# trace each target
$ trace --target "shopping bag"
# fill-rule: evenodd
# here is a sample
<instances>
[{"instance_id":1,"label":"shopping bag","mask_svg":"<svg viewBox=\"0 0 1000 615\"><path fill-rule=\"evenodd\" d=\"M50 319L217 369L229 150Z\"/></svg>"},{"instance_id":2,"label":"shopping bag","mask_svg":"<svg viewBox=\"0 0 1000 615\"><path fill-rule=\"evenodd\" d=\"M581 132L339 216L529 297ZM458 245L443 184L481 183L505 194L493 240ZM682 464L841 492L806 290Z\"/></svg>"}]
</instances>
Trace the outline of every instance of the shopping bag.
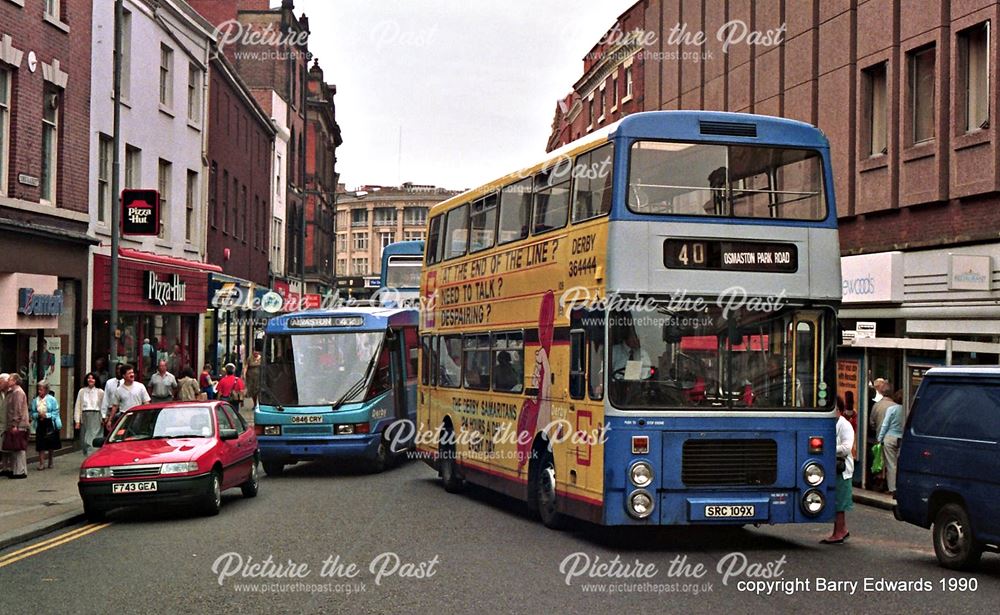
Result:
<instances>
[{"instance_id":1,"label":"shopping bag","mask_svg":"<svg viewBox=\"0 0 1000 615\"><path fill-rule=\"evenodd\" d=\"M877 473L883 471L884 464L882 448L883 448L881 443L877 443L871 448L872 456L872 460L871 469L873 473Z\"/></svg>"}]
</instances>

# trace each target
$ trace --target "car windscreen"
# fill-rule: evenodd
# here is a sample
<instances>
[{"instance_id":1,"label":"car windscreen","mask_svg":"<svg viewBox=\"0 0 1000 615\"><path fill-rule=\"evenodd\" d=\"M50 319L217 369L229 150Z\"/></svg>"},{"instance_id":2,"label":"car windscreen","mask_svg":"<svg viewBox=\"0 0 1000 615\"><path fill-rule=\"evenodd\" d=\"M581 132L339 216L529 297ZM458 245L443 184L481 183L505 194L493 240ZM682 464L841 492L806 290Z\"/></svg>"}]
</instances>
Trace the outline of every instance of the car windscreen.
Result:
<instances>
[{"instance_id":1,"label":"car windscreen","mask_svg":"<svg viewBox=\"0 0 1000 615\"><path fill-rule=\"evenodd\" d=\"M384 339L384 331L370 332L290 334L269 335L266 342L260 403L279 406L337 406L363 399L372 371L371 367Z\"/></svg>"},{"instance_id":2,"label":"car windscreen","mask_svg":"<svg viewBox=\"0 0 1000 615\"><path fill-rule=\"evenodd\" d=\"M180 406L157 409L127 412L117 425L108 441L113 442L190 437L203 438L212 436L214 432L210 410L206 407L198 406Z\"/></svg>"}]
</instances>

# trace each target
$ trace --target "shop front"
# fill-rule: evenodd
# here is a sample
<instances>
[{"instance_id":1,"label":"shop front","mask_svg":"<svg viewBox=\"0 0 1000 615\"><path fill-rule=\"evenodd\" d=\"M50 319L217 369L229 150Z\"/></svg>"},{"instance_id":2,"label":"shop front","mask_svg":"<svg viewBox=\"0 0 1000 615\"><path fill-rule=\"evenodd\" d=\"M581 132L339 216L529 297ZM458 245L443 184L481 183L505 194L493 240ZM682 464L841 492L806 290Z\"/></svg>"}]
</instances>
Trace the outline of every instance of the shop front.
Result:
<instances>
[{"instance_id":1,"label":"shop front","mask_svg":"<svg viewBox=\"0 0 1000 615\"><path fill-rule=\"evenodd\" d=\"M925 372L934 366L953 365L997 364L1000 360L1000 292L996 282L1000 276L1000 243L909 252L897 251L841 258L843 295L840 317L845 336L838 353L838 395L848 406L853 405L859 412L859 452L867 469L870 444L874 442L879 427L869 424L869 412L876 394L871 385L878 378L889 379L892 391L902 390L904 411L909 408ZM869 478L867 473L856 473L857 481L862 476Z\"/></svg>"},{"instance_id":2,"label":"shop front","mask_svg":"<svg viewBox=\"0 0 1000 615\"><path fill-rule=\"evenodd\" d=\"M210 265L174 258L123 250L119 263L119 304L114 347L108 342L111 338L110 315L110 258L103 255L94 255L94 288L92 325L94 370L107 373L105 357L111 356L111 364L126 363L134 366L140 381L147 382L155 371L160 360L167 361L168 370L178 376L187 367L197 372L203 357L201 338L203 316L208 304L208 278Z\"/></svg>"},{"instance_id":3,"label":"shop front","mask_svg":"<svg viewBox=\"0 0 1000 615\"><path fill-rule=\"evenodd\" d=\"M204 338L206 342L205 362L212 365L213 373L220 374L226 363L233 363L241 374L243 364L255 348L262 348L264 326L271 314L261 308L270 290L247 280L219 273L212 273L209 278L209 309L205 316Z\"/></svg>"}]
</instances>

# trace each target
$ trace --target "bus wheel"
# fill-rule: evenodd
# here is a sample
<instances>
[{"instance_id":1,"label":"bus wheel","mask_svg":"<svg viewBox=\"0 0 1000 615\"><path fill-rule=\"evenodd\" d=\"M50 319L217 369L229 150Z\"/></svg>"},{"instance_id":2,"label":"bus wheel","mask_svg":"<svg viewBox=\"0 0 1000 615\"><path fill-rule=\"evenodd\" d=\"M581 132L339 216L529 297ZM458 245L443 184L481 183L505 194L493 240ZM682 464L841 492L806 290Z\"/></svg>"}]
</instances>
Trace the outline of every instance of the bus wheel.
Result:
<instances>
[{"instance_id":1,"label":"bus wheel","mask_svg":"<svg viewBox=\"0 0 1000 615\"><path fill-rule=\"evenodd\" d=\"M450 493L458 493L462 491L464 487L464 481L458 473L454 443L442 443L439 448L439 474L442 479L445 490Z\"/></svg>"},{"instance_id":2,"label":"bus wheel","mask_svg":"<svg viewBox=\"0 0 1000 615\"><path fill-rule=\"evenodd\" d=\"M276 477L282 475L284 471L284 463L277 461L263 461L262 465L265 472L268 476Z\"/></svg>"},{"instance_id":3,"label":"bus wheel","mask_svg":"<svg viewBox=\"0 0 1000 615\"><path fill-rule=\"evenodd\" d=\"M566 517L557 511L556 476L554 462L550 451L545 451L538 459L539 469L534 475L535 479L534 492L540 518L544 525L552 529L562 529L566 523Z\"/></svg>"},{"instance_id":4,"label":"bus wheel","mask_svg":"<svg viewBox=\"0 0 1000 615\"><path fill-rule=\"evenodd\" d=\"M386 470L391 464L392 458L389 447L384 438L380 438L375 458L370 465L370 469L372 473L380 473Z\"/></svg>"}]
</instances>

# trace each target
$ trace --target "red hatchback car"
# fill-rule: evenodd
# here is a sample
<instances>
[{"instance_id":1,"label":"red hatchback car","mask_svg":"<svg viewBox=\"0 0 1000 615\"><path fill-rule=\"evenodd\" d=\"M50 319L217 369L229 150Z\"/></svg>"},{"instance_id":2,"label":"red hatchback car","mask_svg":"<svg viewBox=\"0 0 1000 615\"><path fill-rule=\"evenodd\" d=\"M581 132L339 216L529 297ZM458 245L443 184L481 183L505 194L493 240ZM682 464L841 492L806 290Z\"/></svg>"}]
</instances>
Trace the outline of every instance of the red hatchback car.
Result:
<instances>
[{"instance_id":1,"label":"red hatchback car","mask_svg":"<svg viewBox=\"0 0 1000 615\"><path fill-rule=\"evenodd\" d=\"M221 508L221 493L228 488L241 487L244 497L255 497L258 491L258 460L257 439L253 430L226 401L160 403L134 407L122 416L107 439L94 440L99 450L84 461L81 467L78 486L87 517L92 521L101 519L106 512L117 507L149 504L197 506L204 514L215 515Z\"/></svg>"}]
</instances>

